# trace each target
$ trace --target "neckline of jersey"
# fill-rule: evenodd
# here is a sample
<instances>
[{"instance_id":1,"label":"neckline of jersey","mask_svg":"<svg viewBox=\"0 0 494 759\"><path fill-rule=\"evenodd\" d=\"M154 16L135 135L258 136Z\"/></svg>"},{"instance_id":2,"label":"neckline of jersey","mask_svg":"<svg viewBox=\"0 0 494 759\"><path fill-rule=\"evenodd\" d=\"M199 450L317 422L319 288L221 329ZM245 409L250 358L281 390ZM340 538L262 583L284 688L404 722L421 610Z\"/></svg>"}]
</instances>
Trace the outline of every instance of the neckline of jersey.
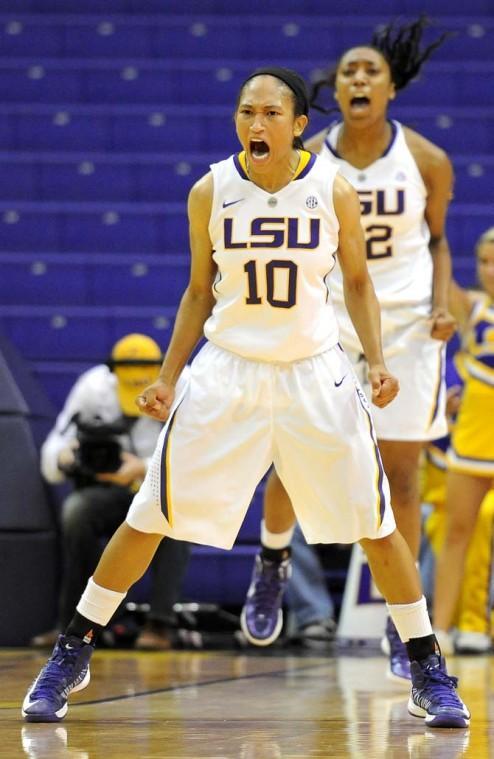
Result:
<instances>
[{"instance_id":1,"label":"neckline of jersey","mask_svg":"<svg viewBox=\"0 0 494 759\"><path fill-rule=\"evenodd\" d=\"M242 179L250 182L264 192L270 195L275 195L281 192L293 182L304 178L311 170L316 160L316 155L306 150L300 150L300 160L294 175L286 185L276 192L272 193L255 184L248 175L246 159L246 151L241 151L233 156L234 165Z\"/></svg>"},{"instance_id":2,"label":"neckline of jersey","mask_svg":"<svg viewBox=\"0 0 494 759\"><path fill-rule=\"evenodd\" d=\"M391 137L387 146L381 155L381 156L371 163L364 169L359 169L360 171L364 171L371 166L388 155L395 143L398 132L398 123L392 119L388 119L391 129ZM327 136L325 139L325 144L334 156L346 162L351 166L354 166L339 154L335 147L330 143L330 132L336 127L338 127L338 132L344 122L337 122L329 126Z\"/></svg>"}]
</instances>

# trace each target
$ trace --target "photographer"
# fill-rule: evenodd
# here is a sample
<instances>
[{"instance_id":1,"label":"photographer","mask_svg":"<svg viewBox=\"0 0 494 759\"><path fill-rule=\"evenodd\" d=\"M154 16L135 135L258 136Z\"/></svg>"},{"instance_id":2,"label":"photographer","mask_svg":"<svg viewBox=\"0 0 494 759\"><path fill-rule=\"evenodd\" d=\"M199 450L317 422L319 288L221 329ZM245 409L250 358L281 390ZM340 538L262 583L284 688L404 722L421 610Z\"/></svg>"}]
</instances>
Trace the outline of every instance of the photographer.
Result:
<instances>
[{"instance_id":1,"label":"photographer","mask_svg":"<svg viewBox=\"0 0 494 759\"><path fill-rule=\"evenodd\" d=\"M130 333L116 343L108 363L95 366L82 374L71 390L51 432L41 448L41 472L49 483L55 484L70 480L74 489L62 504L61 531L63 566L58 610L57 629L63 629L71 617L74 606L97 564L103 549L103 539L110 537L124 518L134 495L144 477L162 427L162 423L140 414L134 398L157 378L163 355L156 342L146 335ZM153 577L148 623L137 639L136 648L165 649L171 647L173 622L173 605L178 599L189 556L189 544L171 540L163 540L151 565ZM59 630L54 630L32 638L32 646L52 645Z\"/></svg>"}]
</instances>

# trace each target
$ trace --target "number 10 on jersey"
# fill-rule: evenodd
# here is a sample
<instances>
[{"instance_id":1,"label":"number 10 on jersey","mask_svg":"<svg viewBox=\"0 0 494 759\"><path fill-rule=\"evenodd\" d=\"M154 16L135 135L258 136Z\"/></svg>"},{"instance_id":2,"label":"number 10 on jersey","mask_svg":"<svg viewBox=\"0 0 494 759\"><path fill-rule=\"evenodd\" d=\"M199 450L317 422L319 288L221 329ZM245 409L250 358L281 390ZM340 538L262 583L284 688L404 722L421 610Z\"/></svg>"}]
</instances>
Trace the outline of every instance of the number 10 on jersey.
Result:
<instances>
[{"instance_id":1,"label":"number 10 on jersey","mask_svg":"<svg viewBox=\"0 0 494 759\"><path fill-rule=\"evenodd\" d=\"M292 260L272 260L264 265L255 260L250 260L243 266L247 276L247 296L245 301L247 305L261 305L263 301L259 294L259 277L265 278L266 286L266 300L274 308L291 308L296 304L297 266Z\"/></svg>"}]
</instances>

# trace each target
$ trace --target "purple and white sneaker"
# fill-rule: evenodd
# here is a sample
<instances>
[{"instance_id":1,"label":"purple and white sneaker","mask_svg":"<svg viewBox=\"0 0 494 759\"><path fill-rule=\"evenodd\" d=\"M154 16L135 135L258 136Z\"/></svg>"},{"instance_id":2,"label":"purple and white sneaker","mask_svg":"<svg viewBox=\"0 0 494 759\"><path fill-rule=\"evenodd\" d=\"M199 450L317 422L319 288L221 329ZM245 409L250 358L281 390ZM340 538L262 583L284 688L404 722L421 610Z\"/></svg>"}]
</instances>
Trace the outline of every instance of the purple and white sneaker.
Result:
<instances>
[{"instance_id":1,"label":"purple and white sneaker","mask_svg":"<svg viewBox=\"0 0 494 759\"><path fill-rule=\"evenodd\" d=\"M468 727L470 720L470 712L457 694L456 690L458 681L456 677L448 676L446 668L444 658L432 653L425 660L411 662L412 688L411 694L408 704L408 712L414 716L424 718L427 726L433 728L463 728Z\"/></svg>"},{"instance_id":2,"label":"purple and white sneaker","mask_svg":"<svg viewBox=\"0 0 494 759\"><path fill-rule=\"evenodd\" d=\"M406 646L401 640L392 619L388 616L386 624L385 634L381 642L381 649L385 655L389 656L389 664L386 676L390 680L405 686L409 686L411 681L410 661Z\"/></svg>"},{"instance_id":3,"label":"purple and white sneaker","mask_svg":"<svg viewBox=\"0 0 494 759\"><path fill-rule=\"evenodd\" d=\"M281 631L283 624L282 600L285 589L291 574L291 562L289 558L280 562L270 561L263 558L258 554L255 559L255 563L251 581L244 606L241 615L241 629L248 641L254 645L261 646L267 646L277 639Z\"/></svg>"},{"instance_id":4,"label":"purple and white sneaker","mask_svg":"<svg viewBox=\"0 0 494 759\"><path fill-rule=\"evenodd\" d=\"M75 637L60 635L50 658L33 683L27 693L22 706L22 716L29 722L58 722L64 718L68 710L67 701L69 694L83 689L88 685L90 680L89 661L94 648Z\"/></svg>"}]
</instances>

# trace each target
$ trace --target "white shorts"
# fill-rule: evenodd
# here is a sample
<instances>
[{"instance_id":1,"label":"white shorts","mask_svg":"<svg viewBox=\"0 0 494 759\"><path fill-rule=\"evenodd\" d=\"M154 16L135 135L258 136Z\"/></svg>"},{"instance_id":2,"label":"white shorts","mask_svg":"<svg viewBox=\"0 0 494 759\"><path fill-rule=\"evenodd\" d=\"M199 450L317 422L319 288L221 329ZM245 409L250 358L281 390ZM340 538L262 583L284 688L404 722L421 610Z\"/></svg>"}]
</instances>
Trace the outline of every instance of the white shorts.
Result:
<instances>
[{"instance_id":1,"label":"white shorts","mask_svg":"<svg viewBox=\"0 0 494 759\"><path fill-rule=\"evenodd\" d=\"M400 391L396 399L382 410L372 405L372 415L378 440L427 441L437 439L447 434L445 368L445 343L430 337L431 324L426 317L415 314L409 310L397 311L383 315L383 351L387 367L399 380ZM355 332L347 320L338 316L340 327L340 340L354 366L358 378L369 398L371 390L368 380L368 368Z\"/></svg>"},{"instance_id":2,"label":"white shorts","mask_svg":"<svg viewBox=\"0 0 494 759\"><path fill-rule=\"evenodd\" d=\"M395 524L390 502L389 487L383 469L367 402L345 353L338 346L318 356L287 364L261 363L247 360L207 343L192 363L189 386L161 434L146 477L129 510L126 522L139 531L163 534L176 539L225 548L232 547L259 481L273 462L290 498L307 542L353 543L362 538L380 538L394 532Z\"/></svg>"}]
</instances>

